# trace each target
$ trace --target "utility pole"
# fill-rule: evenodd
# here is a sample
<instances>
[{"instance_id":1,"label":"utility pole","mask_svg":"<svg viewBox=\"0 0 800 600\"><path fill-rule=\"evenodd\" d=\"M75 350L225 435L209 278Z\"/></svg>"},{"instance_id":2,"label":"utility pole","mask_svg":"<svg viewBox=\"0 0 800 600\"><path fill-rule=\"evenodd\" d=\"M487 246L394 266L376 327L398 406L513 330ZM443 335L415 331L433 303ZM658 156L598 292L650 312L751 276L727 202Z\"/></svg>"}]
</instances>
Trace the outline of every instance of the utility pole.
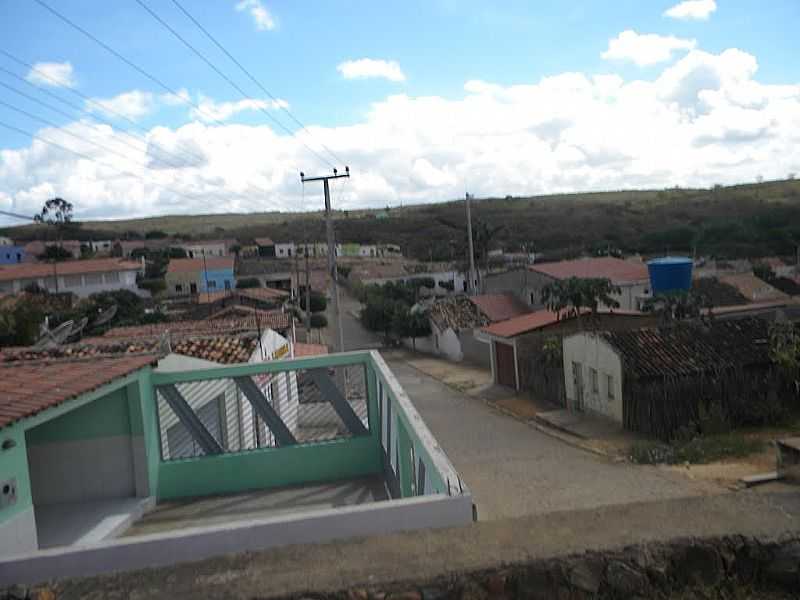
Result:
<instances>
[{"instance_id":1,"label":"utility pole","mask_svg":"<svg viewBox=\"0 0 800 600\"><path fill-rule=\"evenodd\" d=\"M310 314L311 316L310 305L310 271L308 249L308 244L306 241L306 246L304 251L305 259L305 309L304 313L307 342L310 342L311 335Z\"/></svg>"},{"instance_id":2,"label":"utility pole","mask_svg":"<svg viewBox=\"0 0 800 600\"><path fill-rule=\"evenodd\" d=\"M465 200L468 241L469 263L469 278L468 289L471 294L475 294L477 292L475 283L477 278L475 270L474 255L473 238L471 217L470 204L470 197L469 193L465 193Z\"/></svg>"},{"instance_id":3,"label":"utility pole","mask_svg":"<svg viewBox=\"0 0 800 600\"><path fill-rule=\"evenodd\" d=\"M345 166L345 174L338 174L337 169L333 168L333 175L306 178L304 173L300 173L302 183L317 181L323 182L325 204L326 226L328 253L328 268L330 279L330 292L334 317L336 324L335 351L340 352L345 350L344 345L343 332L339 308L338 285L338 275L336 265L336 249L331 207L329 183L330 179L346 178L350 177L349 167ZM307 304L307 309L311 307Z\"/></svg>"}]
</instances>

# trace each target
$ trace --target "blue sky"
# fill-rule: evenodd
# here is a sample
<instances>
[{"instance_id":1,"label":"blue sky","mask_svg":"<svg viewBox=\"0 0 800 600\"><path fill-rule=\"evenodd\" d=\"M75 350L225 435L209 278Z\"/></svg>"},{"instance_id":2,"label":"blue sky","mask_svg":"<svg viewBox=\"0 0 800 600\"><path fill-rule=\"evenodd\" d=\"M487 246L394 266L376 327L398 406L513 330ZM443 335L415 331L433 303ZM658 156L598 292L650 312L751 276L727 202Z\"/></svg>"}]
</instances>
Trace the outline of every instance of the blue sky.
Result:
<instances>
[{"instance_id":1,"label":"blue sky","mask_svg":"<svg viewBox=\"0 0 800 600\"><path fill-rule=\"evenodd\" d=\"M587 112L586 94L607 107L603 94L612 94L617 107L632 101L638 81L659 89L647 97L659 97L678 125L697 125L682 142L706 156L713 181L731 182L766 172L766 160L782 148L762 146L780 118L784 127L795 124L796 87L800 81L796 60L800 39L792 29L800 20L798 0L689 0L688 15L677 18L664 14L679 1L505 1L499 8L482 2L447 0L420 2L300 2L257 0L182 0L184 6L277 97L316 133L305 141L319 151L322 140L354 168L354 180L342 199L349 207L447 199L464 187L467 173L477 172L485 183L477 193L540 193L584 186L591 188L710 183L666 152L662 162L656 155L615 177L612 157L620 154L633 161L644 140L631 138L617 148L590 131L581 134L577 114L562 114L562 104ZM90 97L116 101L149 134L170 148L212 148L216 143L238 152L235 139L264 136L266 164L257 172L236 171L208 150L208 162L193 169L153 175L159 185L205 196L210 209L255 210L245 202L220 204L229 188L246 196L254 185L282 209L298 208L293 170L329 168L280 132L263 130L270 122L258 111L242 109L213 123L162 97L164 91L30 0L0 0L0 48L30 63L69 63L72 88ZM186 90L195 102L237 102L241 97L132 0L47 0L51 5L176 90ZM38 157L29 137L0 128L0 209L29 209L48 194L67 190L84 198L84 215L119 217L165 210L187 212L193 206L163 190L142 188L133 199L118 200L109 177L63 155ZM145 1L257 100L264 97L169 1ZM493 142L500 134L512 155L547 152L557 157L549 170L526 181L504 170L505 149ZM86 120L68 119L0 87L0 100L49 119L62 128L88 126ZM341 64L367 58L395 71L394 81L386 77L346 78ZM1 105L0 120L29 131L40 131L44 125ZM541 87L542 81L578 73L595 88L559 84L553 93ZM506 111L518 117L519 133L498 117L475 131L472 123ZM559 123L556 138L539 133L528 139L518 139L549 120ZM52 103L51 99L0 71L0 81ZM594 76L617 76L626 89L601 90ZM633 31L620 53L611 52L610 42L627 30ZM0 55L0 66L28 78L27 70ZM67 89L38 83L43 89L80 103ZM128 124L111 117L117 128L106 141L113 144ZM465 135L477 152L455 156ZM747 122L746 131L722 131L733 121ZM737 143L710 151L702 140ZM149 173L131 163L125 168L146 181ZM294 129L285 113L268 106L270 113ZM638 102L651 119L662 107ZM462 119L444 131L441 115ZM250 155L260 142L254 139L239 151ZM770 109L750 98L754 93L769 99ZM58 130L44 130L70 147ZM120 94L139 93L137 105ZM481 135L492 150L481 155ZM674 102L688 93L698 102ZM668 82L688 89L663 91ZM645 35L653 36L648 59ZM355 183L356 173L364 174L365 183ZM484 81L491 89L467 85ZM774 168L795 169L794 162Z\"/></svg>"}]
</instances>

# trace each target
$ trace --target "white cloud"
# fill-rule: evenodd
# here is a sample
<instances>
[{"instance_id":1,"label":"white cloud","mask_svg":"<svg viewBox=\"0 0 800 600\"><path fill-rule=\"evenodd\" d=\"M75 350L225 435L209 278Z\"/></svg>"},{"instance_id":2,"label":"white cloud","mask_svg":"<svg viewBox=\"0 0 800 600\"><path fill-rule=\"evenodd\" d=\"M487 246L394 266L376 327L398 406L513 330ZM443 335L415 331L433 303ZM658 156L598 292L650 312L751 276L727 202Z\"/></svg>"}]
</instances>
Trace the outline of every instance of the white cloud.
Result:
<instances>
[{"instance_id":1,"label":"white cloud","mask_svg":"<svg viewBox=\"0 0 800 600\"><path fill-rule=\"evenodd\" d=\"M757 58L735 48L717 54L694 50L652 77L623 79L618 75L564 73L511 86L488 81L468 81L458 98L393 94L376 103L355 124L337 127L309 127L313 135L302 139L317 149L323 144L348 161L353 178L333 186L336 206L344 209L446 200L462 197L465 181L477 196L525 195L587 190L707 186L753 180L760 174L769 179L800 171L800 80L768 85L757 81ZM306 186L305 205L297 173L299 165L311 170L316 161L298 140L268 125L227 124L210 126L198 119L186 126L152 128L139 153L115 144L120 132L80 121L65 128L76 135L123 151L135 164L67 136L61 129L42 130L40 135L118 168L143 174L141 178L126 176L38 141L20 149L0 150L0 208L30 215L40 207L42 198L59 195L75 202L77 217L124 217L181 213L314 209L322 208L321 189ZM209 101L221 119L245 103ZM154 168L145 172L136 164L147 164Z\"/></svg>"},{"instance_id":2,"label":"white cloud","mask_svg":"<svg viewBox=\"0 0 800 600\"><path fill-rule=\"evenodd\" d=\"M247 11L251 16L257 29L261 31L267 31L276 29L276 22L274 18L267 8L262 4L260 0L241 0L236 5L236 10L240 12Z\"/></svg>"},{"instance_id":3,"label":"white cloud","mask_svg":"<svg viewBox=\"0 0 800 600\"><path fill-rule=\"evenodd\" d=\"M390 81L399 82L405 81L405 75L396 61L390 61L378 59L364 58L345 61L337 65L337 69L345 79L357 79L380 78L386 79Z\"/></svg>"},{"instance_id":4,"label":"white cloud","mask_svg":"<svg viewBox=\"0 0 800 600\"><path fill-rule=\"evenodd\" d=\"M716 0L685 0L673 6L664 12L664 16L685 20L705 20L717 9Z\"/></svg>"},{"instance_id":5,"label":"white cloud","mask_svg":"<svg viewBox=\"0 0 800 600\"><path fill-rule=\"evenodd\" d=\"M121 115L130 119L136 120L152 112L155 106L155 98L152 93L136 90L123 93L111 98L94 98L86 102L86 110L92 112L100 112L111 118L116 118Z\"/></svg>"},{"instance_id":6,"label":"white cloud","mask_svg":"<svg viewBox=\"0 0 800 600\"><path fill-rule=\"evenodd\" d=\"M61 87L74 88L77 84L74 74L74 69L70 62L57 63L53 62L36 62L26 76L27 81L40 85L52 87Z\"/></svg>"},{"instance_id":7,"label":"white cloud","mask_svg":"<svg viewBox=\"0 0 800 600\"><path fill-rule=\"evenodd\" d=\"M697 44L696 40L680 38L673 36L664 36L656 34L640 34L633 30L625 30L609 41L608 49L602 55L602 59L629 60L640 66L647 66L670 60L674 52L694 49Z\"/></svg>"},{"instance_id":8,"label":"white cloud","mask_svg":"<svg viewBox=\"0 0 800 600\"><path fill-rule=\"evenodd\" d=\"M206 122L217 121L226 121L240 112L275 109L288 107L288 103L280 99L276 100L246 99L235 101L217 102L210 98L201 95L197 104L200 109L192 108L191 113L192 117Z\"/></svg>"}]
</instances>

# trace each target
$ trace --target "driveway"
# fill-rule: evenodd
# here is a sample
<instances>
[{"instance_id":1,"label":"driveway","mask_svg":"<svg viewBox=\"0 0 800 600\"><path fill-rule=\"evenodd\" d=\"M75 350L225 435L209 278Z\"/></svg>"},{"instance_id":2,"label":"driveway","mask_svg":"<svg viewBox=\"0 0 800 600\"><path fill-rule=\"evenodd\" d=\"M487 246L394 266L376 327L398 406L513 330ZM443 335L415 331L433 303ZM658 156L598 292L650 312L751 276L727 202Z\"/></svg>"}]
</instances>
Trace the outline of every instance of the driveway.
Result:
<instances>
[{"instance_id":1,"label":"driveway","mask_svg":"<svg viewBox=\"0 0 800 600\"><path fill-rule=\"evenodd\" d=\"M481 400L459 392L424 374L388 351L384 356L433 433L471 490L481 520L506 518L550 512L717 493L724 492L723 488L707 482L697 482L663 468L614 463L607 459L574 447L491 409Z\"/></svg>"}]
</instances>

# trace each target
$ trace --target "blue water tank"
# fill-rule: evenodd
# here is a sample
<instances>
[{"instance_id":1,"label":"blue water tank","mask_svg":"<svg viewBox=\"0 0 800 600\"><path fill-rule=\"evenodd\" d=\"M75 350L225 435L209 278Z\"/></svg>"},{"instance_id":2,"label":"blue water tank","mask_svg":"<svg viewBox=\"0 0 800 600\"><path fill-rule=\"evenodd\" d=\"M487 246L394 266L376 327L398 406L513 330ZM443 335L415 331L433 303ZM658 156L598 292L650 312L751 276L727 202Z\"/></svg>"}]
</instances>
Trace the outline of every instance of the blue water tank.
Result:
<instances>
[{"instance_id":1,"label":"blue water tank","mask_svg":"<svg viewBox=\"0 0 800 600\"><path fill-rule=\"evenodd\" d=\"M664 257L652 260L647 263L653 295L679 291L690 291L692 280L692 271L693 263L691 259L686 257Z\"/></svg>"}]
</instances>

